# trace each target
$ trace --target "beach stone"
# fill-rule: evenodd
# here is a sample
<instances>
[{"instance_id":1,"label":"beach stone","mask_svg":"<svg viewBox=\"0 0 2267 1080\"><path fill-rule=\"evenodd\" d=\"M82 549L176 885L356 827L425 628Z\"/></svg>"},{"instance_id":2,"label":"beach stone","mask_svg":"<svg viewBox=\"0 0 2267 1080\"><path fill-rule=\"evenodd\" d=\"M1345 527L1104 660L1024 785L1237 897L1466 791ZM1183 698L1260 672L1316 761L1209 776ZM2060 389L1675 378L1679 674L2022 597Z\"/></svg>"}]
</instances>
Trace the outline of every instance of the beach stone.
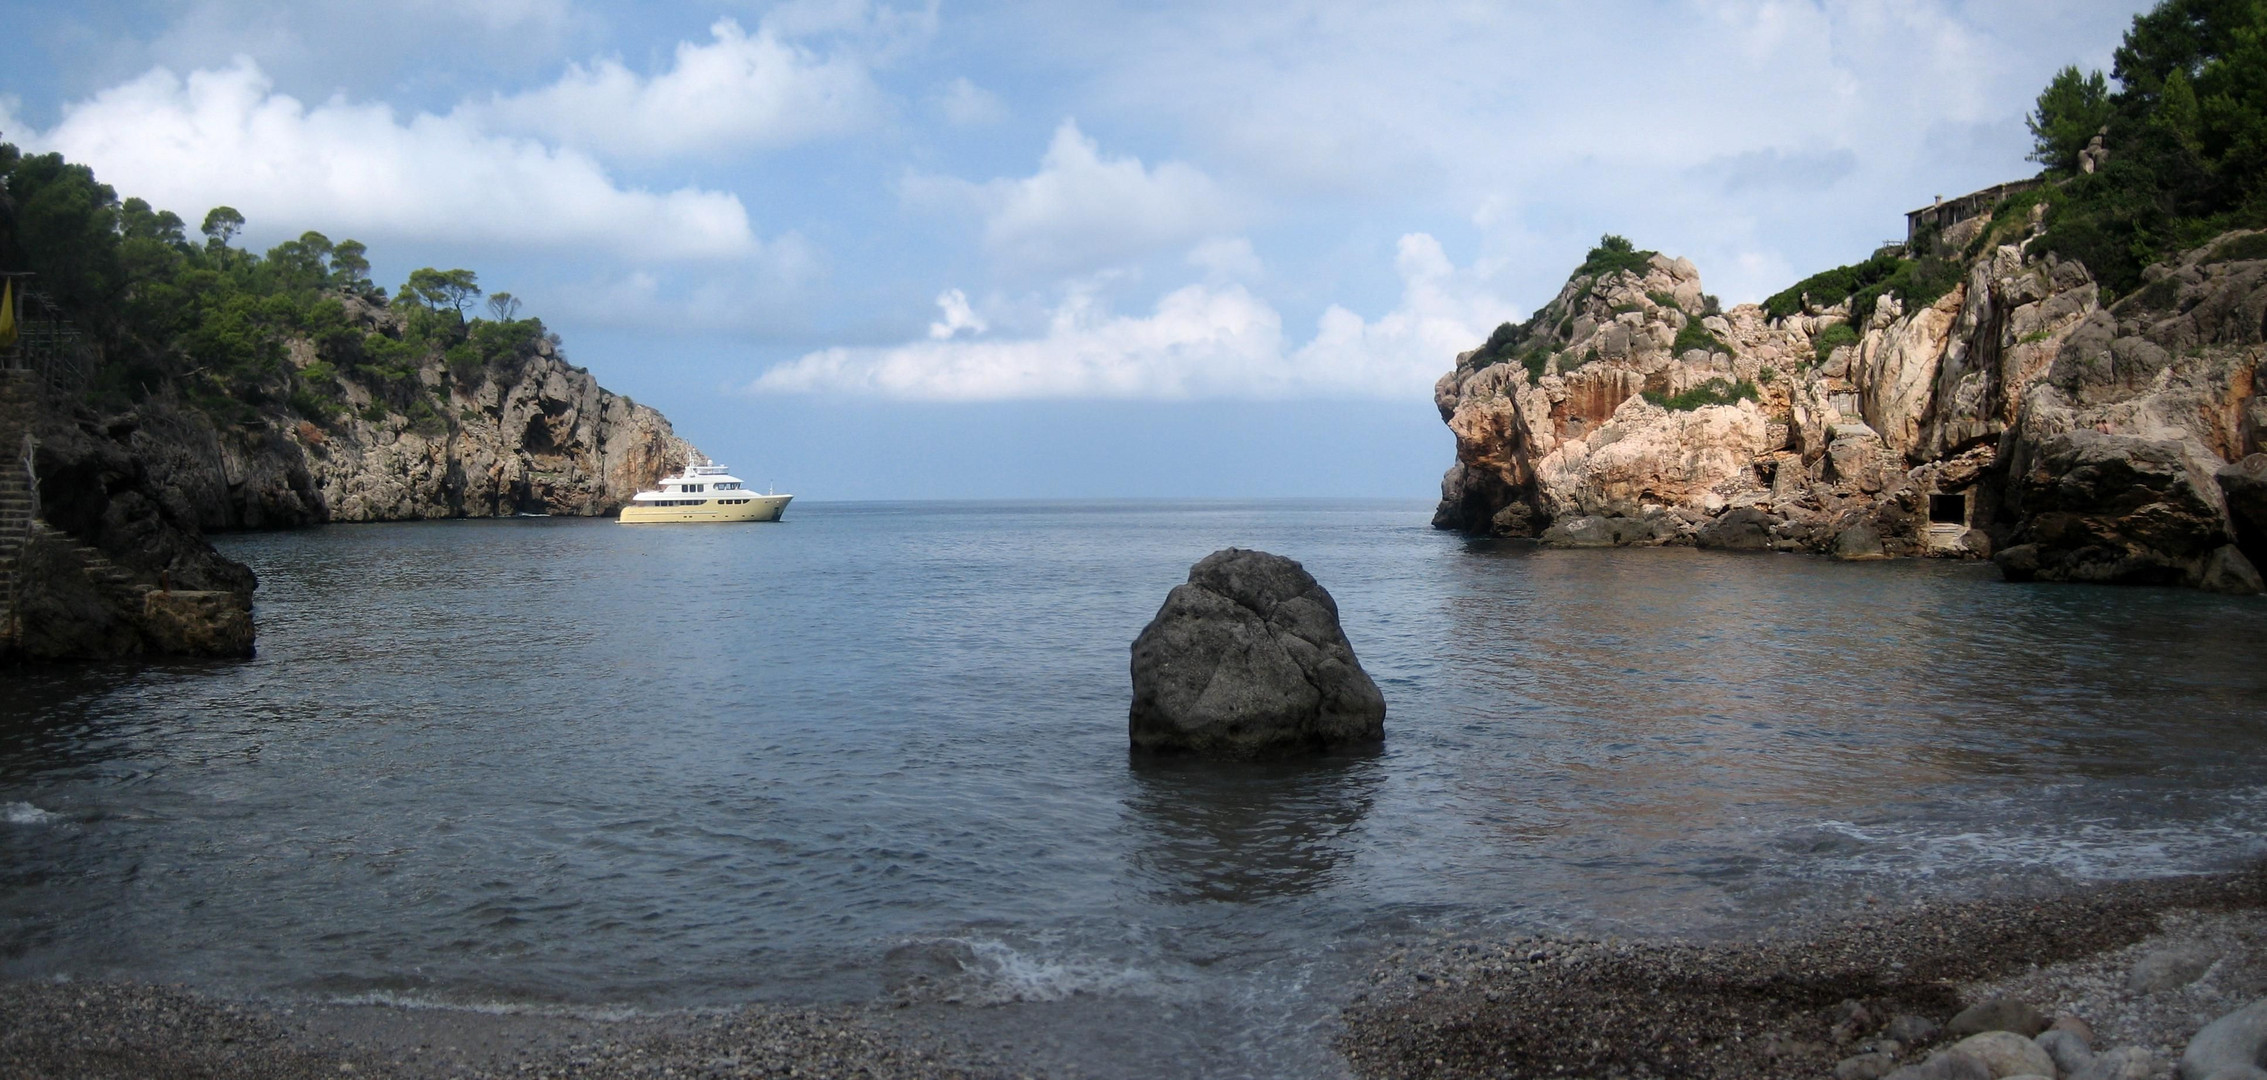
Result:
<instances>
[{"instance_id":1,"label":"beach stone","mask_svg":"<svg viewBox=\"0 0 2267 1080\"><path fill-rule=\"evenodd\" d=\"M1931 1019L1911 1013L1900 1013L1892 1016L1886 1030L1887 1037L1910 1046L1933 1041L1942 1031L1941 1025Z\"/></svg>"},{"instance_id":2,"label":"beach stone","mask_svg":"<svg viewBox=\"0 0 2267 1080\"><path fill-rule=\"evenodd\" d=\"M1895 1056L1882 1052L1874 1052L1852 1056L1841 1061L1835 1066L1834 1073L1835 1080L1880 1080L1895 1069Z\"/></svg>"},{"instance_id":3,"label":"beach stone","mask_svg":"<svg viewBox=\"0 0 2267 1080\"><path fill-rule=\"evenodd\" d=\"M2035 1041L2050 1057L2059 1071L2063 1073L2074 1073L2092 1061L2093 1056L2089 1043L2076 1032L2061 1028L2051 1028L2036 1037Z\"/></svg>"},{"instance_id":4,"label":"beach stone","mask_svg":"<svg viewBox=\"0 0 2267 1080\"><path fill-rule=\"evenodd\" d=\"M1191 568L1187 582L1174 588L1132 645L1129 736L1136 750L1230 758L1279 756L1374 744L1382 739L1386 704L1372 679L1361 667L1341 627L1334 599L1297 561L1264 552L1231 548L1210 554Z\"/></svg>"},{"instance_id":5,"label":"beach stone","mask_svg":"<svg viewBox=\"0 0 2267 1080\"><path fill-rule=\"evenodd\" d=\"M1946 1050L1933 1055L1923 1062L1898 1069L1888 1075L1884 1080L1995 1080L1991 1069L1985 1062L1971 1054L1955 1050Z\"/></svg>"},{"instance_id":6,"label":"beach stone","mask_svg":"<svg viewBox=\"0 0 2267 1080\"><path fill-rule=\"evenodd\" d=\"M2122 1047L2098 1054L2082 1069L2069 1075L2065 1080L2148 1080L2159 1075L2160 1069L2155 1055L2140 1047Z\"/></svg>"},{"instance_id":7,"label":"beach stone","mask_svg":"<svg viewBox=\"0 0 2267 1080\"><path fill-rule=\"evenodd\" d=\"M2208 947L2198 944L2189 944L2150 951L2138 960L2128 975L2127 989L2136 994L2179 988L2195 982L2218 960L2218 954Z\"/></svg>"},{"instance_id":8,"label":"beach stone","mask_svg":"<svg viewBox=\"0 0 2267 1080\"><path fill-rule=\"evenodd\" d=\"M2093 1046L2094 1033L2091 1027L2083 1018L2068 1014L2057 1015L2050 1027L2050 1030L2071 1032L2080 1038L2089 1049Z\"/></svg>"},{"instance_id":9,"label":"beach stone","mask_svg":"<svg viewBox=\"0 0 2267 1080\"><path fill-rule=\"evenodd\" d=\"M1994 1078L2042 1074L2052 1077L2056 1070L2055 1062L2047 1051L2029 1038L2011 1031L1995 1030L1966 1037L1949 1049L1954 1052L1965 1052L1985 1062Z\"/></svg>"},{"instance_id":10,"label":"beach stone","mask_svg":"<svg viewBox=\"0 0 2267 1080\"><path fill-rule=\"evenodd\" d=\"M1945 1035L1957 1039L1985 1032L2000 1031L2013 1032L2027 1039L2048 1028L2050 1019L2029 1005L2013 998L1997 997L1970 1006L1958 1014L1946 1025Z\"/></svg>"},{"instance_id":11,"label":"beach stone","mask_svg":"<svg viewBox=\"0 0 2267 1080\"><path fill-rule=\"evenodd\" d=\"M2267 1070L2260 1067L2263 1057L2267 1057L2267 1000L2262 1000L2210 1022L2190 1040L2178 1065L2178 1080L2267 1080Z\"/></svg>"}]
</instances>

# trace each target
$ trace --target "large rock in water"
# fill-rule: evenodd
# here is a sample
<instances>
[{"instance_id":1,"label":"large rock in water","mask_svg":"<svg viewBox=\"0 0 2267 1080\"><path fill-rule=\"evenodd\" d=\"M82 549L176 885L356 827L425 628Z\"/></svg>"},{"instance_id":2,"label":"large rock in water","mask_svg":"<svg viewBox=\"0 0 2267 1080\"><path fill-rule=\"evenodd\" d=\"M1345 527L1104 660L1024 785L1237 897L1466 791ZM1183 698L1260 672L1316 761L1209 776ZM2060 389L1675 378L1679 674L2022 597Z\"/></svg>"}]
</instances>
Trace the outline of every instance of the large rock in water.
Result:
<instances>
[{"instance_id":1,"label":"large rock in water","mask_svg":"<svg viewBox=\"0 0 2267 1080\"><path fill-rule=\"evenodd\" d=\"M1375 684L1359 664L1341 628L1334 599L1298 562L1265 552L1231 548L1213 553L1192 566L1187 583L1176 587L1132 645L1133 698L1128 720L1132 745L1139 750L1233 758L1277 756L1372 744L1382 740L1385 703Z\"/></svg>"}]
</instances>

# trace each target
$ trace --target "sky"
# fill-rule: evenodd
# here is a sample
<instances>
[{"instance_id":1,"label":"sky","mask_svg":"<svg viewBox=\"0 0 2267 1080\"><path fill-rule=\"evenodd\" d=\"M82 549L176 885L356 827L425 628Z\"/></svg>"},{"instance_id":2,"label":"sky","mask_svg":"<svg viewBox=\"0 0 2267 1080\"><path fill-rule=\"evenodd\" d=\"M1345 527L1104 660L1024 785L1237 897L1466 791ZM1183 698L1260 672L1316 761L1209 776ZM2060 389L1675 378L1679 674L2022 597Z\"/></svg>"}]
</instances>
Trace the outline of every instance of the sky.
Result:
<instances>
[{"instance_id":1,"label":"sky","mask_svg":"<svg viewBox=\"0 0 2267 1080\"><path fill-rule=\"evenodd\" d=\"M310 230L367 243L378 282L395 285L417 267L468 267L563 335L570 360L669 416L680 434L747 477L813 499L1433 496L1454 448L1431 403L1431 383L1495 326L1546 302L1604 232L1692 261L1725 304L1754 300L1901 236L1906 209L2033 172L2023 114L2059 67L2102 68L2141 3L2082 0L1576 0L1521 3L1154 2L932 3L516 0L80 0L67 4L0 1L11 40L0 76L0 139L91 165L101 180L197 223L212 205L238 208L255 251Z\"/></svg>"}]
</instances>

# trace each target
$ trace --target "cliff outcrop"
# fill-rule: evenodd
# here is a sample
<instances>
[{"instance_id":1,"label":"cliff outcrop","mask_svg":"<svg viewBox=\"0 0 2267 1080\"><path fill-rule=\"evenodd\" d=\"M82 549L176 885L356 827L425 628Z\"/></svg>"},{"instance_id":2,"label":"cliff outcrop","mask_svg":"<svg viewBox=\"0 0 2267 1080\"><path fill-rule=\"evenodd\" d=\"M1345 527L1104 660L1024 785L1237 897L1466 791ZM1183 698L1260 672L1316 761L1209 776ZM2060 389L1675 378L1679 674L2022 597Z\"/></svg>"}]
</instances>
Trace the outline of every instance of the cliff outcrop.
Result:
<instances>
[{"instance_id":1,"label":"cliff outcrop","mask_svg":"<svg viewBox=\"0 0 2267 1080\"><path fill-rule=\"evenodd\" d=\"M551 339L530 335L520 347L474 365L434 348L393 369L332 365L305 339L287 343L285 363L247 394L263 404L220 409L178 381L129 405L107 411L27 370L0 371L0 437L11 448L0 495L0 655L86 659L148 653L235 656L251 653L250 605L256 581L250 569L217 553L205 537L212 532L350 522L539 514L593 516L614 513L637 492L699 455L657 411L606 390L585 370L567 364ZM343 306L355 331L394 341L403 331L401 314L352 299Z\"/></svg>"},{"instance_id":2,"label":"cliff outcrop","mask_svg":"<svg viewBox=\"0 0 2267 1080\"><path fill-rule=\"evenodd\" d=\"M1525 324L1504 327L1437 382L1435 400L1458 445L1433 522L1438 527L1573 546L1687 543L1864 558L1910 555L1996 559L2010 579L2185 584L2238 592L2258 591L2257 565L2266 552L2266 401L2258 396L2267 330L2267 261L2262 234L2235 232L2147 271L2145 286L2109 305L2084 265L2026 251L2039 217L2024 208L2003 223L1981 218L1953 238L1965 251L1915 254L1958 278L1909 306L1897 292L1811 297L1778 315L1751 303L1720 311L1689 261L1607 245Z\"/></svg>"},{"instance_id":3,"label":"cliff outcrop","mask_svg":"<svg viewBox=\"0 0 2267 1080\"><path fill-rule=\"evenodd\" d=\"M549 336L530 335L480 362L453 361L442 348L427 349L390 369L335 363L304 339L289 343L287 368L274 376L265 397L285 404L246 423L227 425L177 402L150 402L111 422L203 528L214 530L285 527L298 524L508 516L520 513L596 516L613 514L637 492L699 456L658 411L603 388L589 372L566 362ZM405 337L405 314L349 297L343 307L348 328L392 342Z\"/></svg>"}]
</instances>

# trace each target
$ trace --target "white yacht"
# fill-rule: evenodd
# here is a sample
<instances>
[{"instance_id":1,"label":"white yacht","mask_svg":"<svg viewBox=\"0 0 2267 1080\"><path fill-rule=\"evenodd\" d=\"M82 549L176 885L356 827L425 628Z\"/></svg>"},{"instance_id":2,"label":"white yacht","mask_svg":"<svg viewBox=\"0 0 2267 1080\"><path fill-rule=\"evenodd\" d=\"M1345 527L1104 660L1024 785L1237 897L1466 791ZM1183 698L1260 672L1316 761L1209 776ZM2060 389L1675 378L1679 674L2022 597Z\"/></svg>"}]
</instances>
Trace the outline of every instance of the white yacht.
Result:
<instances>
[{"instance_id":1,"label":"white yacht","mask_svg":"<svg viewBox=\"0 0 2267 1080\"><path fill-rule=\"evenodd\" d=\"M662 478L659 490L639 492L620 514L621 523L779 521L792 495L757 493L747 489L740 479L730 475L724 465L689 465L681 475Z\"/></svg>"}]
</instances>

